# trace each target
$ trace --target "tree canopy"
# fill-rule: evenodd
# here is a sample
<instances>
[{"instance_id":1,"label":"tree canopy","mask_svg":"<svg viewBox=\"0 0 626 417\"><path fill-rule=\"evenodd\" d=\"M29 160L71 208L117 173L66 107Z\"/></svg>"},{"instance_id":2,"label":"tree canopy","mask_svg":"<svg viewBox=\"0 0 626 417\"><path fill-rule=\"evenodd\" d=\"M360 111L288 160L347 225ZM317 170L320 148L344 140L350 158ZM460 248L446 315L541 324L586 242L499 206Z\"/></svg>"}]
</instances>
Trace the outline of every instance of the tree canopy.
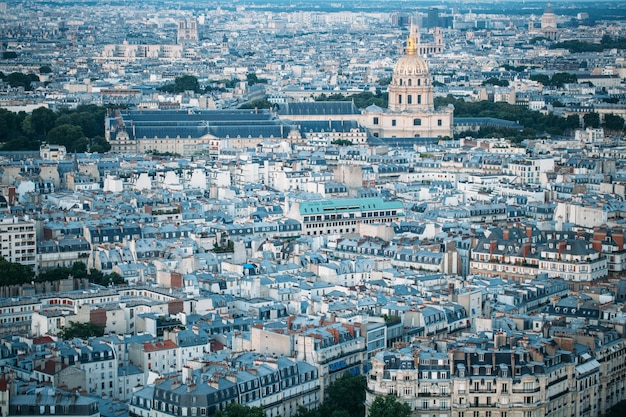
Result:
<instances>
[{"instance_id":1,"label":"tree canopy","mask_svg":"<svg viewBox=\"0 0 626 417\"><path fill-rule=\"evenodd\" d=\"M348 371L328 386L326 390L327 396L320 408L320 417L363 417L365 413L365 398L366 380L364 376L360 375L352 375Z\"/></svg>"},{"instance_id":2,"label":"tree canopy","mask_svg":"<svg viewBox=\"0 0 626 417\"><path fill-rule=\"evenodd\" d=\"M0 73L2 81L8 83L11 87L15 88L22 87L28 91L32 90L32 86L31 83L40 81L38 76L34 74L24 74L20 72L14 72L7 75Z\"/></svg>"},{"instance_id":3,"label":"tree canopy","mask_svg":"<svg viewBox=\"0 0 626 417\"><path fill-rule=\"evenodd\" d=\"M238 107L241 109L269 109L275 106L272 103L266 99L257 99L243 104Z\"/></svg>"},{"instance_id":4,"label":"tree canopy","mask_svg":"<svg viewBox=\"0 0 626 417\"><path fill-rule=\"evenodd\" d=\"M383 93L378 89L375 94L371 92L363 92L347 96L339 93L329 95L329 96L323 93L316 97L314 101L353 101L356 107L361 108L365 108L373 104L385 109L388 105L388 93Z\"/></svg>"},{"instance_id":5,"label":"tree canopy","mask_svg":"<svg viewBox=\"0 0 626 417\"><path fill-rule=\"evenodd\" d=\"M608 131L617 132L622 132L624 128L625 123L624 118L618 115L610 114L606 114L604 117L604 121L602 125L604 129Z\"/></svg>"},{"instance_id":6,"label":"tree canopy","mask_svg":"<svg viewBox=\"0 0 626 417\"><path fill-rule=\"evenodd\" d=\"M600 44L587 42L576 40L569 40L552 44L549 48L554 49L568 49L571 53L594 52L601 52L608 49L626 49L626 37L620 37L614 38L609 35L604 35L601 40Z\"/></svg>"},{"instance_id":7,"label":"tree canopy","mask_svg":"<svg viewBox=\"0 0 626 417\"><path fill-rule=\"evenodd\" d=\"M258 78L256 74L257 73L248 73L246 76L246 81L247 81L249 85L262 84L267 84L267 79L263 78Z\"/></svg>"},{"instance_id":8,"label":"tree canopy","mask_svg":"<svg viewBox=\"0 0 626 417\"><path fill-rule=\"evenodd\" d=\"M485 101L475 102L467 102L461 99L457 99L449 95L444 98L435 98L435 106L454 104L454 117L490 117L517 122L525 128L520 131L515 129L500 127L482 127L479 132L462 132L460 136L466 135L477 137L503 137L508 138L516 142L533 137L542 132L553 135L564 135L568 129L568 124L565 118L551 114L545 115L527 108L506 103Z\"/></svg>"},{"instance_id":9,"label":"tree canopy","mask_svg":"<svg viewBox=\"0 0 626 417\"><path fill-rule=\"evenodd\" d=\"M482 82L484 83L482 83L483 86L490 85L498 86L507 87L509 86L509 82L508 80L504 80L494 77L492 77Z\"/></svg>"},{"instance_id":10,"label":"tree canopy","mask_svg":"<svg viewBox=\"0 0 626 417\"><path fill-rule=\"evenodd\" d=\"M225 411L219 411L219 410L215 413L215 417L266 417L261 407L251 407L235 403L231 403L226 406Z\"/></svg>"},{"instance_id":11,"label":"tree canopy","mask_svg":"<svg viewBox=\"0 0 626 417\"><path fill-rule=\"evenodd\" d=\"M200 93L201 91L200 86L198 80L195 76L189 75L184 75L179 77L176 77L173 84L166 84L160 87L160 91L171 93L182 93L186 91L192 91L195 93Z\"/></svg>"},{"instance_id":12,"label":"tree canopy","mask_svg":"<svg viewBox=\"0 0 626 417\"><path fill-rule=\"evenodd\" d=\"M65 340L76 338L87 339L91 337L100 337L104 335L105 327L97 325L91 322L83 323L76 322L70 321L68 325L61 328L58 336Z\"/></svg>"},{"instance_id":13,"label":"tree canopy","mask_svg":"<svg viewBox=\"0 0 626 417\"><path fill-rule=\"evenodd\" d=\"M103 272L93 268L87 270L87 266L82 262L76 262L70 267L60 267L40 272L36 280L40 282L64 280L70 276L81 279L87 278L92 283L104 286L108 286L110 284L117 285L124 284L125 282L124 278L115 272L107 274L104 274Z\"/></svg>"},{"instance_id":14,"label":"tree canopy","mask_svg":"<svg viewBox=\"0 0 626 417\"><path fill-rule=\"evenodd\" d=\"M398 401L395 395L388 395L384 397L377 397L372 403L369 410L368 417L411 417L411 408L408 404Z\"/></svg>"},{"instance_id":15,"label":"tree canopy","mask_svg":"<svg viewBox=\"0 0 626 417\"><path fill-rule=\"evenodd\" d=\"M561 88L564 84L575 83L577 82L577 75L568 73L563 72L559 73L555 73L551 77L545 74L535 74L530 77L531 80L539 82L546 86L552 86Z\"/></svg>"},{"instance_id":16,"label":"tree canopy","mask_svg":"<svg viewBox=\"0 0 626 417\"><path fill-rule=\"evenodd\" d=\"M587 127L596 128L600 127L600 115L595 112L586 113L583 117L584 126Z\"/></svg>"},{"instance_id":17,"label":"tree canopy","mask_svg":"<svg viewBox=\"0 0 626 417\"><path fill-rule=\"evenodd\" d=\"M108 108L94 105L79 105L75 110L63 109L55 112L45 107L36 108L30 115L24 112L16 113L0 108L0 142L4 143L1 150L37 150L42 142L54 144L65 145L70 153L74 151L80 152L88 150L95 152L105 152L110 150L110 145L104 138L104 121Z\"/></svg>"},{"instance_id":18,"label":"tree canopy","mask_svg":"<svg viewBox=\"0 0 626 417\"><path fill-rule=\"evenodd\" d=\"M20 285L30 283L34 278L34 271L29 267L21 264L8 261L3 257L0 256L0 271L2 271L0 279L0 286Z\"/></svg>"}]
</instances>

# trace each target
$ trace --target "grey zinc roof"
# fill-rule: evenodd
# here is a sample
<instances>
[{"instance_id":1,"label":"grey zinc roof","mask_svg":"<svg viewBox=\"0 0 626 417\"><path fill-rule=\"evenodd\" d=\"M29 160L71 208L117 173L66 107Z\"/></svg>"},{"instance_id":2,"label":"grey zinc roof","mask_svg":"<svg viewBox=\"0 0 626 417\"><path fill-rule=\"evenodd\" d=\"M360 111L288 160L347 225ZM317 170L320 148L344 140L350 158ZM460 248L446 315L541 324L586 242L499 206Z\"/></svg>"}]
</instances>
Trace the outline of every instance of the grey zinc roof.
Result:
<instances>
[{"instance_id":1,"label":"grey zinc roof","mask_svg":"<svg viewBox=\"0 0 626 417\"><path fill-rule=\"evenodd\" d=\"M313 102L291 103L287 103L279 110L279 114L284 115L292 115L296 116L305 115L345 115L352 114L356 115L361 113L352 101L324 101L322 102Z\"/></svg>"}]
</instances>

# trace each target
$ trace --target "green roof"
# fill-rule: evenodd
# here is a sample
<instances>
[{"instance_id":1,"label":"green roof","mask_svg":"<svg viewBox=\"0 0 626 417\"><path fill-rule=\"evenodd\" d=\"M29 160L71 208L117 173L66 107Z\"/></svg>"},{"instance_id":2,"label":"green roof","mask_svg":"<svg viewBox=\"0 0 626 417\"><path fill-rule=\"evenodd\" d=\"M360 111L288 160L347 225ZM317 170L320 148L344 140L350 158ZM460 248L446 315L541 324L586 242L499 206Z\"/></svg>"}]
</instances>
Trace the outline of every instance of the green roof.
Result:
<instances>
[{"instance_id":1,"label":"green roof","mask_svg":"<svg viewBox=\"0 0 626 417\"><path fill-rule=\"evenodd\" d=\"M403 210L403 203L399 201L386 201L379 197L370 197L366 198L338 199L332 199L300 202L300 215L350 212L376 210Z\"/></svg>"}]
</instances>

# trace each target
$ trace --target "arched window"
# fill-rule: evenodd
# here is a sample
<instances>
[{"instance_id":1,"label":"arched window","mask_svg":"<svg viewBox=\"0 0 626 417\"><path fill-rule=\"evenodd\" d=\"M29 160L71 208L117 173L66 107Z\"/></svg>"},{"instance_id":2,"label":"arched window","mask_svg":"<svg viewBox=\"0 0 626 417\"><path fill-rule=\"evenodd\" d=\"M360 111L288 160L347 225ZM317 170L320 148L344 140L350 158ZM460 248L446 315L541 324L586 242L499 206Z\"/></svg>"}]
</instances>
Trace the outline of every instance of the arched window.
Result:
<instances>
[{"instance_id":1,"label":"arched window","mask_svg":"<svg viewBox=\"0 0 626 417\"><path fill-rule=\"evenodd\" d=\"M398 104L402 104L402 95L398 95Z\"/></svg>"},{"instance_id":2,"label":"arched window","mask_svg":"<svg viewBox=\"0 0 626 417\"><path fill-rule=\"evenodd\" d=\"M421 86L421 79L418 79L417 81L417 85L420 86Z\"/></svg>"},{"instance_id":3,"label":"arched window","mask_svg":"<svg viewBox=\"0 0 626 417\"><path fill-rule=\"evenodd\" d=\"M422 100L421 99L421 95L418 95L417 98L418 104L421 104Z\"/></svg>"},{"instance_id":4,"label":"arched window","mask_svg":"<svg viewBox=\"0 0 626 417\"><path fill-rule=\"evenodd\" d=\"M408 79L408 86L412 86L412 79Z\"/></svg>"},{"instance_id":5,"label":"arched window","mask_svg":"<svg viewBox=\"0 0 626 417\"><path fill-rule=\"evenodd\" d=\"M402 86L403 84L403 79L400 79L399 81L399 85Z\"/></svg>"},{"instance_id":6,"label":"arched window","mask_svg":"<svg viewBox=\"0 0 626 417\"><path fill-rule=\"evenodd\" d=\"M412 95L408 95L407 98L407 102L408 104L412 104Z\"/></svg>"},{"instance_id":7,"label":"arched window","mask_svg":"<svg viewBox=\"0 0 626 417\"><path fill-rule=\"evenodd\" d=\"M417 118L416 118L414 119L413 120L413 125L416 126L421 126L421 119Z\"/></svg>"}]
</instances>

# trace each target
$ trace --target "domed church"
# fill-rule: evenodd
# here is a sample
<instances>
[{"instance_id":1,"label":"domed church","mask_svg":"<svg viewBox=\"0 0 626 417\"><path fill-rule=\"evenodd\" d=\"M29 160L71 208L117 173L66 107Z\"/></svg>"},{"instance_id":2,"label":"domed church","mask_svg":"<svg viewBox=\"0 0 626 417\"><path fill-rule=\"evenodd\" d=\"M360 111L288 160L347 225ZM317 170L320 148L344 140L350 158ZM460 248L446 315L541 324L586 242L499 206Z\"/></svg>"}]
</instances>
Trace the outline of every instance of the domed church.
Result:
<instances>
[{"instance_id":1,"label":"domed church","mask_svg":"<svg viewBox=\"0 0 626 417\"><path fill-rule=\"evenodd\" d=\"M405 54L396 64L393 73L392 80L388 88L389 97L388 109L383 109L377 106L370 106L365 109L360 119L360 124L368 129L373 136L384 138L434 138L452 135L453 109L449 107L435 109L432 79L427 63L418 53L419 44L415 29L412 27L406 43Z\"/></svg>"}]
</instances>

